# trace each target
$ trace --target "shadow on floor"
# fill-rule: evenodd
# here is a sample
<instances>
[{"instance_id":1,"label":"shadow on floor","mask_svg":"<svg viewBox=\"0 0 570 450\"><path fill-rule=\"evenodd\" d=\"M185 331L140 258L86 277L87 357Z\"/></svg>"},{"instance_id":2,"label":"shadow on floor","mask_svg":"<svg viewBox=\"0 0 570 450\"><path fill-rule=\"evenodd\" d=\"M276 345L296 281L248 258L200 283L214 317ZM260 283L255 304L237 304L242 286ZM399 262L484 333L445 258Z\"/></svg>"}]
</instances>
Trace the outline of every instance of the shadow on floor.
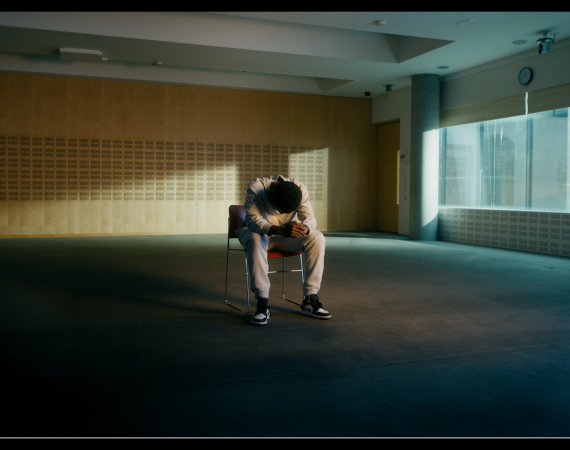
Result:
<instances>
[{"instance_id":1,"label":"shadow on floor","mask_svg":"<svg viewBox=\"0 0 570 450\"><path fill-rule=\"evenodd\" d=\"M26 302L25 296L30 298L39 297L48 300L49 304L61 313L68 315L91 315L130 316L134 314L144 318L183 313L213 313L225 315L236 315L229 307L227 311L210 304L213 300L220 305L224 304L219 292L206 284L144 271L132 270L125 267L103 267L82 262L81 264L67 264L51 265L28 263L10 264L9 269L0 265L0 278L7 300L10 296L10 292L19 292L20 302ZM229 301L240 302L241 297L229 297Z\"/></svg>"}]
</instances>

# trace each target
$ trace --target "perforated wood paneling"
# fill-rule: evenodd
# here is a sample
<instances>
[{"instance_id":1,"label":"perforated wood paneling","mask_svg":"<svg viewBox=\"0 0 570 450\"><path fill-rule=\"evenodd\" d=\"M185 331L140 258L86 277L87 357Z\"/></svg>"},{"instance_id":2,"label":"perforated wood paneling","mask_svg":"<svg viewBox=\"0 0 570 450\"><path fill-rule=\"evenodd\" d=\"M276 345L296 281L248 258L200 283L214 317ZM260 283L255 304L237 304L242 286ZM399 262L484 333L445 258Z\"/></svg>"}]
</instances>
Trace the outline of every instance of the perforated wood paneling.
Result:
<instances>
[{"instance_id":1,"label":"perforated wood paneling","mask_svg":"<svg viewBox=\"0 0 570 450\"><path fill-rule=\"evenodd\" d=\"M459 242L517 250L528 251L553 255L570 256L570 214L562 213L487 210L459 208L440 208L438 218L438 239L446 241Z\"/></svg>"},{"instance_id":2,"label":"perforated wood paneling","mask_svg":"<svg viewBox=\"0 0 570 450\"><path fill-rule=\"evenodd\" d=\"M295 178L305 183L313 200L323 200L323 183L327 181L323 171L323 150L312 147L278 146L245 144L195 143L164 141L14 136L0 136L0 200L228 200L243 203L248 183L256 177L278 175Z\"/></svg>"}]
</instances>

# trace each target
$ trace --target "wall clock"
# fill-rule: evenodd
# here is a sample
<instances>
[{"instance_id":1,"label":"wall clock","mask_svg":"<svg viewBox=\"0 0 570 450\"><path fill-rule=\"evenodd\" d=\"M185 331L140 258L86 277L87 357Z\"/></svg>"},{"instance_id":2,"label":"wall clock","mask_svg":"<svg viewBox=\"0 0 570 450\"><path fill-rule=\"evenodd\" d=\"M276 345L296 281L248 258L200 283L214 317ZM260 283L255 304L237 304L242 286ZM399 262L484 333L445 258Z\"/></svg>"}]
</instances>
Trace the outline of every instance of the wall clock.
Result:
<instances>
[{"instance_id":1,"label":"wall clock","mask_svg":"<svg viewBox=\"0 0 570 450\"><path fill-rule=\"evenodd\" d=\"M531 81L533 74L532 70L528 67L525 67L520 70L518 77L519 82L523 85L527 84Z\"/></svg>"}]
</instances>

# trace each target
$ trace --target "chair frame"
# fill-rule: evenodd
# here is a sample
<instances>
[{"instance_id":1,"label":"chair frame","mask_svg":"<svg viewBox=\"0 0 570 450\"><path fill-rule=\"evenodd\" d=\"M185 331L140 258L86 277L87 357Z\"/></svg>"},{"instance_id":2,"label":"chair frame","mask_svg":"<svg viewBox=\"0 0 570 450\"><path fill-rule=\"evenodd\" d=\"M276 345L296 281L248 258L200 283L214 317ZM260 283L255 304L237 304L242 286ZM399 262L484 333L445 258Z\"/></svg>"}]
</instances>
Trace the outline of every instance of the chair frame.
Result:
<instances>
[{"instance_id":1,"label":"chair frame","mask_svg":"<svg viewBox=\"0 0 570 450\"><path fill-rule=\"evenodd\" d=\"M225 299L225 304L245 314L248 314L250 310L249 280L250 274L248 270L247 255L247 249L243 248L230 248L231 220L228 216L228 234L227 249L226 272ZM244 256L246 279L247 311L245 311L229 302L227 298L228 286L229 260L229 251L240 251L244 252ZM282 273L282 291L281 296L270 296L283 299L300 306L302 305L286 297L284 293L285 281L285 272L301 272L302 282L304 284L304 277L302 253L298 255L300 258L300 269L285 270L285 258L293 256L297 256L297 252L290 252L268 251L268 259L277 258L282 258L283 265L281 270L268 271L268 274Z\"/></svg>"}]
</instances>

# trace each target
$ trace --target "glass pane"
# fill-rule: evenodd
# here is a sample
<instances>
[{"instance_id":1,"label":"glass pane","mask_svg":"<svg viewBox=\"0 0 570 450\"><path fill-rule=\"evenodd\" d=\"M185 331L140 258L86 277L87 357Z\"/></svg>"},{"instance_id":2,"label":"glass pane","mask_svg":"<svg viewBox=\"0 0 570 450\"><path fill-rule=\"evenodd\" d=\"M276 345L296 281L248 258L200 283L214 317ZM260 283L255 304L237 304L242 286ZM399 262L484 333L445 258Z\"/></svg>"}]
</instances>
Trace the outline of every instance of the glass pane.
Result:
<instances>
[{"instance_id":1,"label":"glass pane","mask_svg":"<svg viewBox=\"0 0 570 450\"><path fill-rule=\"evenodd\" d=\"M526 162L526 135L527 117L522 117L511 118L482 123L483 144L481 150L481 207L507 209L516 207L518 209L525 208Z\"/></svg>"},{"instance_id":2,"label":"glass pane","mask_svg":"<svg viewBox=\"0 0 570 450\"><path fill-rule=\"evenodd\" d=\"M443 192L446 205L455 206L476 206L477 200L477 170L478 124L470 124L466 125L447 128L444 140L441 140L445 149L445 164L442 173L445 173L445 188Z\"/></svg>"},{"instance_id":3,"label":"glass pane","mask_svg":"<svg viewBox=\"0 0 570 450\"><path fill-rule=\"evenodd\" d=\"M440 131L440 204L448 206L479 207L483 208L552 211L570 211L570 188L567 173L569 156L568 108L548 112L446 128Z\"/></svg>"},{"instance_id":4,"label":"glass pane","mask_svg":"<svg viewBox=\"0 0 570 450\"><path fill-rule=\"evenodd\" d=\"M533 115L533 152L531 185L532 193L532 209L551 211L568 211L567 198L568 198L567 187L568 137L568 109L564 109Z\"/></svg>"}]
</instances>

